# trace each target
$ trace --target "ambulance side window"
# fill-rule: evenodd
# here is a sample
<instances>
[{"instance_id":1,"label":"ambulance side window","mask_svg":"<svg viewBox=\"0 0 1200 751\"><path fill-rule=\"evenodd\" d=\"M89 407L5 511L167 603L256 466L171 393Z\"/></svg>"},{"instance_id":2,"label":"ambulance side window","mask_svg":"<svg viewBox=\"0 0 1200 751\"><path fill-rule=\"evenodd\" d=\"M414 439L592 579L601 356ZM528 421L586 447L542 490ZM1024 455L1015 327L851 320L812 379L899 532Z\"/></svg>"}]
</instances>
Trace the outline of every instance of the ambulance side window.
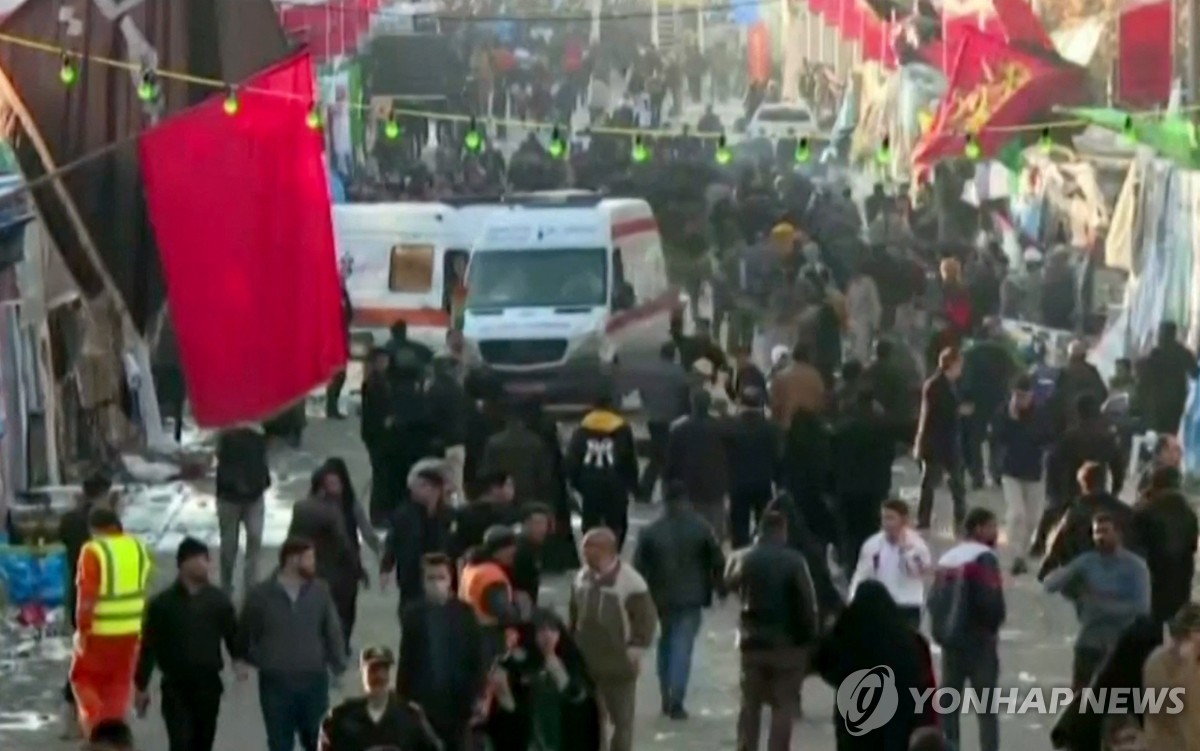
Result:
<instances>
[{"instance_id":1,"label":"ambulance side window","mask_svg":"<svg viewBox=\"0 0 1200 751\"><path fill-rule=\"evenodd\" d=\"M613 270L612 277L612 306L614 310L625 310L633 307L636 303L636 295L633 287L625 277L625 271L620 249L616 247L612 253L612 266Z\"/></svg>"}]
</instances>

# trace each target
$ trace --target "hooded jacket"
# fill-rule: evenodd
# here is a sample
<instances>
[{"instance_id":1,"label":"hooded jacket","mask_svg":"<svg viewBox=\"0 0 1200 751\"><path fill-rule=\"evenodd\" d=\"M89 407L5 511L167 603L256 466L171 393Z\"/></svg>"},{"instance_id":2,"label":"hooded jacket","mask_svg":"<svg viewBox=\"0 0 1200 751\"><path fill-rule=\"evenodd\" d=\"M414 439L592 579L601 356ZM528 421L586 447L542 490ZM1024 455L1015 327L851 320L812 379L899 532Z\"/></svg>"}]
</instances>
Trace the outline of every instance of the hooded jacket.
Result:
<instances>
[{"instance_id":1,"label":"hooded jacket","mask_svg":"<svg viewBox=\"0 0 1200 751\"><path fill-rule=\"evenodd\" d=\"M586 415L572 436L567 452L566 467L569 484L586 500L625 503L638 485L638 466L635 442L631 426L619 414L607 409L595 409Z\"/></svg>"}]
</instances>

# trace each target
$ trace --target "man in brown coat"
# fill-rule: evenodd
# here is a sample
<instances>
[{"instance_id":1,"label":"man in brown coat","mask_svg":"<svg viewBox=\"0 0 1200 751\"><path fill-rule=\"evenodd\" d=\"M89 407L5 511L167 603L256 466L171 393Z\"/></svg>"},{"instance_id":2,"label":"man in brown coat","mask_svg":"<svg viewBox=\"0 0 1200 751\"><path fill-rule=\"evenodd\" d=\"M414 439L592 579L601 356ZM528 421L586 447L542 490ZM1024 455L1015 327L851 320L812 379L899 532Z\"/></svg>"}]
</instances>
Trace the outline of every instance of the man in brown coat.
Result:
<instances>
[{"instance_id":1,"label":"man in brown coat","mask_svg":"<svg viewBox=\"0 0 1200 751\"><path fill-rule=\"evenodd\" d=\"M793 416L800 410L814 414L824 413L827 401L825 384L818 370L810 363L807 348L802 345L797 345L792 354L792 363L772 378L769 387L772 419L782 428L786 430L790 425Z\"/></svg>"},{"instance_id":2,"label":"man in brown coat","mask_svg":"<svg viewBox=\"0 0 1200 751\"><path fill-rule=\"evenodd\" d=\"M1143 688L1148 691L1169 691L1182 688L1184 707L1181 713L1160 712L1148 713L1143 716L1146 749L1171 749L1175 751L1200 751L1200 705L1193 698L1200 695L1200 605L1189 603L1182 608L1169 624L1169 639L1150 654L1143 665ZM1166 706L1170 708L1172 699L1168 697Z\"/></svg>"},{"instance_id":3,"label":"man in brown coat","mask_svg":"<svg viewBox=\"0 0 1200 751\"><path fill-rule=\"evenodd\" d=\"M586 566L580 570L572 586L569 604L569 628L595 684L603 721L611 733L607 751L631 751L636 698L636 686L642 657L651 644L657 628L657 613L647 583L632 566L620 560L615 533L604 527L598 527L585 534L582 545Z\"/></svg>"}]
</instances>

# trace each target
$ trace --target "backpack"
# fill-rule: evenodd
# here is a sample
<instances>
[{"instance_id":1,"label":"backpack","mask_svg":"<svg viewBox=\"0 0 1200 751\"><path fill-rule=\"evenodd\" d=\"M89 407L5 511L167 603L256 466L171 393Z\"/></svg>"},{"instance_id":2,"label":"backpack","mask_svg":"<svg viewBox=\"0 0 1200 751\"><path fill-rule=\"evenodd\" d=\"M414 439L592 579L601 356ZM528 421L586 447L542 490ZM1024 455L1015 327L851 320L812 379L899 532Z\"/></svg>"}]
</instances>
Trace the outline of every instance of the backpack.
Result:
<instances>
[{"instance_id":1,"label":"backpack","mask_svg":"<svg viewBox=\"0 0 1200 751\"><path fill-rule=\"evenodd\" d=\"M1034 405L1039 407L1048 404L1054 396L1057 383L1058 369L1040 363L1033 370L1031 374L1033 385L1032 397Z\"/></svg>"},{"instance_id":2,"label":"backpack","mask_svg":"<svg viewBox=\"0 0 1200 751\"><path fill-rule=\"evenodd\" d=\"M926 606L930 621L932 640L942 646L952 645L956 639L966 632L968 614L967 591L967 581L963 566L952 568L939 568L927 596Z\"/></svg>"}]
</instances>

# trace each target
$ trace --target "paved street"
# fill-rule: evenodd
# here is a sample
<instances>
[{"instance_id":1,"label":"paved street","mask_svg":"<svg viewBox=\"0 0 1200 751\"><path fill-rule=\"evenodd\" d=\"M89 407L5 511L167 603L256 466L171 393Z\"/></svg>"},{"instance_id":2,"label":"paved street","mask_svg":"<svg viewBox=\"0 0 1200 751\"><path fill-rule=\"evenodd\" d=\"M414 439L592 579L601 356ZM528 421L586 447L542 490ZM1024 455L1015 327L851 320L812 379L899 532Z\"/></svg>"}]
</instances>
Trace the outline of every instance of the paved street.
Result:
<instances>
[{"instance_id":1,"label":"paved street","mask_svg":"<svg viewBox=\"0 0 1200 751\"><path fill-rule=\"evenodd\" d=\"M737 603L732 600L708 613L697 650L689 706L693 718L686 722L673 722L659 717L653 655L647 654L639 690L638 747L685 751L733 748L738 697L737 655L733 645ZM1069 675L1074 618L1066 604L1041 594L1029 576L1008 584L1009 619L1002 636L1002 682L1006 685L1065 686ZM77 747L59 741L47 715L53 713L66 669L64 641L53 640L14 660L14 646L6 643L0 663L0 747L28 751L66 751ZM368 478L367 460L357 437L357 421L332 422L311 420L302 451L279 450L272 463L279 480L268 521L268 541L277 545L287 527L287 506L307 488L308 474L326 455L345 456L361 490ZM253 679L246 684L229 683L222 712L216 751L253 751L265 746ZM172 521L161 537L157 586L163 586L173 575L173 548L183 531L216 540L209 486L197 486L188 504L173 503ZM810 751L832 751L833 690L812 678L804 690L805 718L799 723L793 747ZM396 646L395 591L381 593L374 588L362 595L355 648L375 642ZM1008 716L1002 723L1004 747L1033 751L1048 749L1049 718ZM150 716L134 725L141 750L166 751L166 739L156 704ZM915 489L914 469L909 461L897 462L897 489L910 500ZM560 577L546 583L550 603L565 603L566 579ZM970 500L1001 510L997 491L975 493ZM965 750L977 749L974 722L967 719ZM635 529L653 517L656 509L635 509ZM934 539L935 555L948 546L948 531ZM344 690L354 690L355 675L347 675ZM938 507L949 511L949 497L942 493ZM265 553L270 564L275 552Z\"/></svg>"}]
</instances>

